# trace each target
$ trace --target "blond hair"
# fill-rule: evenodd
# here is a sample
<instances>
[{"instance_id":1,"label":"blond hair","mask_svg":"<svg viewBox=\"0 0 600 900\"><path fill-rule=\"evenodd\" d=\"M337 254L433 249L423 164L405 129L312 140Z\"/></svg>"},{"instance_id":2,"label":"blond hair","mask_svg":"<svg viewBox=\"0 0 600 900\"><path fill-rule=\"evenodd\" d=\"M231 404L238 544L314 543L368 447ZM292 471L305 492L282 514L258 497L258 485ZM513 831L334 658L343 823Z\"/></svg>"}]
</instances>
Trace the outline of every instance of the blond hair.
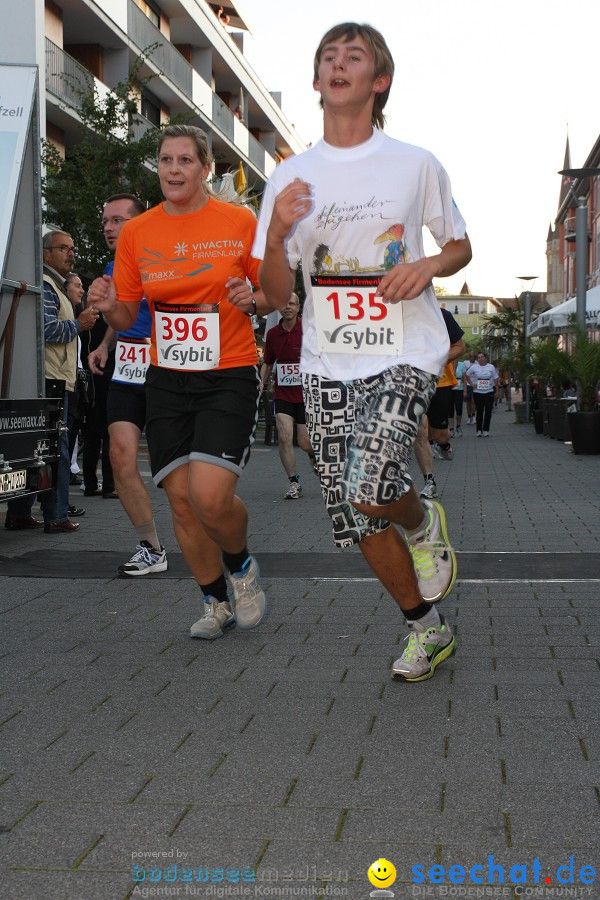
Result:
<instances>
[{"instance_id":1,"label":"blond hair","mask_svg":"<svg viewBox=\"0 0 600 900\"><path fill-rule=\"evenodd\" d=\"M387 89L380 93L376 94L372 114L372 125L377 128L383 129L385 122L383 111L388 99L394 74L395 67L394 62L386 42L381 33L370 25L348 22L333 26L321 39L314 58L314 79L318 81L318 71L322 53L324 49L329 43L343 39L344 43L359 37L363 40L374 61L375 77L390 75L390 83ZM319 105L323 105L321 100Z\"/></svg>"}]
</instances>

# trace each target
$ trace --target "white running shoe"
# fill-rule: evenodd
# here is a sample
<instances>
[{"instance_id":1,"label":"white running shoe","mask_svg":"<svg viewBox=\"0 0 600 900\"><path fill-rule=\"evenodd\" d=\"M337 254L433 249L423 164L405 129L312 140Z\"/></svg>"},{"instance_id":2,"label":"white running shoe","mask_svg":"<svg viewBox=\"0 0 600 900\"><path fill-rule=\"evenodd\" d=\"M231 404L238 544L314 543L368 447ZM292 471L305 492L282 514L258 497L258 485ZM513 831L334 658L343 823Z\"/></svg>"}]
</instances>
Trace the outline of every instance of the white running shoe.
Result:
<instances>
[{"instance_id":1,"label":"white running shoe","mask_svg":"<svg viewBox=\"0 0 600 900\"><path fill-rule=\"evenodd\" d=\"M441 623L439 628L433 627L426 629L419 628L418 622L413 624L407 639L407 645L401 657L395 661L392 667L392 675L405 681L414 682L425 680L433 676L437 665L449 657L454 651L456 647L456 641L451 628L440 615Z\"/></svg>"},{"instance_id":2,"label":"white running shoe","mask_svg":"<svg viewBox=\"0 0 600 900\"><path fill-rule=\"evenodd\" d=\"M483 437L489 437L489 431L483 431L482 434Z\"/></svg>"},{"instance_id":3,"label":"white running shoe","mask_svg":"<svg viewBox=\"0 0 600 900\"><path fill-rule=\"evenodd\" d=\"M230 575L230 580L234 596L232 604L233 612L238 626L243 629L248 629L258 626L264 618L266 611L266 600L265 595L258 582L259 571L257 561L250 556L250 564L246 570Z\"/></svg>"},{"instance_id":4,"label":"white running shoe","mask_svg":"<svg viewBox=\"0 0 600 900\"><path fill-rule=\"evenodd\" d=\"M441 446L439 447L439 451L441 455L441 458L445 460L449 460L449 461L453 459L454 454L452 446L449 443L445 448Z\"/></svg>"},{"instance_id":5,"label":"white running shoe","mask_svg":"<svg viewBox=\"0 0 600 900\"><path fill-rule=\"evenodd\" d=\"M167 559L165 549L161 545L160 550L156 550L149 542L144 540L138 545L134 554L128 562L118 567L118 574L122 576L134 576L145 575L149 573L166 571L168 567Z\"/></svg>"},{"instance_id":6,"label":"white running shoe","mask_svg":"<svg viewBox=\"0 0 600 900\"><path fill-rule=\"evenodd\" d=\"M424 484L419 496L431 499L437 496L437 486L435 481L433 477L427 477Z\"/></svg>"},{"instance_id":7,"label":"white running shoe","mask_svg":"<svg viewBox=\"0 0 600 900\"><path fill-rule=\"evenodd\" d=\"M291 482L289 487L287 491L284 495L284 499L299 499L302 495L302 487L299 482Z\"/></svg>"},{"instance_id":8,"label":"white running shoe","mask_svg":"<svg viewBox=\"0 0 600 900\"><path fill-rule=\"evenodd\" d=\"M212 640L222 637L224 628L235 626L236 622L232 612L231 603L224 601L219 601L215 598L211 596L206 598L204 604L205 608L203 616L190 627L190 637Z\"/></svg>"},{"instance_id":9,"label":"white running shoe","mask_svg":"<svg viewBox=\"0 0 600 900\"><path fill-rule=\"evenodd\" d=\"M444 510L439 502L432 500L423 500L426 513L427 523L424 529L418 533L407 538L407 542L414 564L420 592L423 600L429 603L439 602L449 594L456 579L457 569L456 556L450 545L446 528L446 519Z\"/></svg>"},{"instance_id":10,"label":"white running shoe","mask_svg":"<svg viewBox=\"0 0 600 900\"><path fill-rule=\"evenodd\" d=\"M478 430L476 433L476 437L482 437L483 435L482 431Z\"/></svg>"}]
</instances>

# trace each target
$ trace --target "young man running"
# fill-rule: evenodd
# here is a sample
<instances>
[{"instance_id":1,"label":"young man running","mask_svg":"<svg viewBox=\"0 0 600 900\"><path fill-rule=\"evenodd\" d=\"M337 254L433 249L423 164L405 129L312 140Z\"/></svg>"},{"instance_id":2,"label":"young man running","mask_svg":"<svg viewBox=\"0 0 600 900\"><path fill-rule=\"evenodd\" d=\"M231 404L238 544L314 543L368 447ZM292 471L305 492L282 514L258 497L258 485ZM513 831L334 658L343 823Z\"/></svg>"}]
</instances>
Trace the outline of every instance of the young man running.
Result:
<instances>
[{"instance_id":1,"label":"young man running","mask_svg":"<svg viewBox=\"0 0 600 900\"><path fill-rule=\"evenodd\" d=\"M138 468L138 454L140 439L145 426L146 412L145 376L150 360L150 339L152 323L148 304L144 297L141 302L137 318L132 327L117 334L110 326L101 343L89 356L88 363L92 372L101 374L111 350L116 347L115 367L108 393L107 404L108 429L110 438L110 457L118 496L138 536L139 544L129 561L118 567L118 573L123 576L137 576L165 571L168 567L166 553L158 537L149 495ZM115 253L119 236L124 223L146 211L143 203L133 194L116 194L107 199L103 210L102 226L107 246ZM105 269L107 275L112 275L114 264L112 260Z\"/></svg>"},{"instance_id":2,"label":"young man running","mask_svg":"<svg viewBox=\"0 0 600 900\"><path fill-rule=\"evenodd\" d=\"M301 367L308 426L337 546L344 547L358 543L367 561L405 615L410 629L406 650L393 666L392 674L407 681L425 680L453 651L456 643L451 629L432 604L447 596L456 578L456 561L447 537L444 510L435 501L419 500L407 470L416 433L448 354L449 337L431 284L433 277L453 275L469 262L471 253L464 222L452 199L449 179L439 162L427 151L390 139L381 131L395 64L382 35L370 26L345 23L331 29L320 42L314 61L314 89L320 93L324 117L324 139L310 150L279 165L266 187L254 255L263 259L259 278L268 303L281 309L288 299L296 264L301 259L306 289ZM421 226L428 226L442 252L425 258Z\"/></svg>"},{"instance_id":3,"label":"young man running","mask_svg":"<svg viewBox=\"0 0 600 900\"><path fill-rule=\"evenodd\" d=\"M302 322L298 315L300 306L298 295L292 293L286 305L281 311L281 321L268 330L265 343L264 360L260 374L262 391L265 387L276 363L276 378L274 400L280 458L289 481L288 488L283 499L299 499L302 495L302 488L296 466L296 456L294 446L294 423L296 427L298 446L314 459L306 426L305 413L299 365L300 361L302 338Z\"/></svg>"}]
</instances>

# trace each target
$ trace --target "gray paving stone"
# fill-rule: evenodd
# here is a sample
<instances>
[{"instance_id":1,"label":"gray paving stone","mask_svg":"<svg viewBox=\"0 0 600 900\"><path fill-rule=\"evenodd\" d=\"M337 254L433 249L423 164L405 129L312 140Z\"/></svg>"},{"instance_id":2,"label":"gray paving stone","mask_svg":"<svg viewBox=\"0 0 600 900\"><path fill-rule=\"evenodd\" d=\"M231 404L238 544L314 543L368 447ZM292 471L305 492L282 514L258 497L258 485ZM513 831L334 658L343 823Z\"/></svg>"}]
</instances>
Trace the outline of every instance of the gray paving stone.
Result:
<instances>
[{"instance_id":1,"label":"gray paving stone","mask_svg":"<svg viewBox=\"0 0 600 900\"><path fill-rule=\"evenodd\" d=\"M474 846L505 849L507 845L507 835L504 817L492 810L484 813L458 813L446 812L426 813L411 811L410 819L411 823L410 834L411 839L423 843L447 843L455 834L460 833L467 842ZM342 840L351 842L373 840L379 833L383 823L395 833L401 835L405 824L404 811L396 808L382 811L364 811L350 810L343 829Z\"/></svg>"},{"instance_id":2,"label":"gray paving stone","mask_svg":"<svg viewBox=\"0 0 600 900\"><path fill-rule=\"evenodd\" d=\"M87 802L60 802L42 803L22 822L15 827L12 833L18 833L22 836L30 835L34 842L36 833L41 831L56 832L64 829L77 830L84 834L98 832L104 834L115 829L117 822L119 830L154 836L165 835L175 826L185 810L183 806L178 807L174 804L169 806L148 804L141 801L133 803Z\"/></svg>"},{"instance_id":3,"label":"gray paving stone","mask_svg":"<svg viewBox=\"0 0 600 900\"><path fill-rule=\"evenodd\" d=\"M93 830L81 831L72 826L63 824L59 832L39 831L17 828L6 834L0 835L0 849L4 867L22 867L35 869L40 867L57 868L72 868L101 837L101 833Z\"/></svg>"},{"instance_id":4,"label":"gray paving stone","mask_svg":"<svg viewBox=\"0 0 600 900\"><path fill-rule=\"evenodd\" d=\"M5 871L1 873L2 888L5 897L23 900L63 900L67 897L71 900L123 900L131 883L130 874L58 871Z\"/></svg>"},{"instance_id":5,"label":"gray paving stone","mask_svg":"<svg viewBox=\"0 0 600 900\"><path fill-rule=\"evenodd\" d=\"M334 841L342 807L331 809L319 808L279 808L241 805L222 810L218 821L215 821L214 808L196 805L185 818L177 831L177 840L194 837L200 841L211 835L215 837L228 836L246 840L258 839L263 840L313 840Z\"/></svg>"}]
</instances>

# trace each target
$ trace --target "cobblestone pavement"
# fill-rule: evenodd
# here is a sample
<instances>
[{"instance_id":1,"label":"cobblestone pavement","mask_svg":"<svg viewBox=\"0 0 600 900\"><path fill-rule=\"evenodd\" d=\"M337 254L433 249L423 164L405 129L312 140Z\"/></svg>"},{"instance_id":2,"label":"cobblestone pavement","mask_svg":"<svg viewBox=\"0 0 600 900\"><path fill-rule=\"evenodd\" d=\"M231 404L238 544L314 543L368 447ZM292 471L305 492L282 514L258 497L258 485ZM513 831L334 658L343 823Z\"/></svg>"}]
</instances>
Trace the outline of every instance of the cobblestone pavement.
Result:
<instances>
[{"instance_id":1,"label":"cobblestone pavement","mask_svg":"<svg viewBox=\"0 0 600 900\"><path fill-rule=\"evenodd\" d=\"M428 682L412 685L391 681L390 664L401 652L406 631L396 606L364 567L360 551L335 552L317 484L305 458L300 459L304 498L283 501L286 482L276 449L259 442L239 489L250 510L250 548L263 561L270 614L265 624L252 631L229 630L218 642L191 641L186 631L199 614L199 595L176 550L164 493L151 488L160 534L170 553L171 571L161 575L128 580L116 578L115 565L132 554L136 539L118 502L71 495L88 508L79 533L67 536L0 531L3 692L0 699L1 896L18 900L118 900L140 896L331 896L362 900L373 890L366 873L372 861L385 857L396 867L397 879L388 888L397 898L459 896L600 897L600 612L599 457L575 457L568 446L535 434L501 406L494 414L490 439L476 439L473 427L464 426L452 461L436 461L436 478L459 559L459 578L442 611L456 624L458 651Z\"/></svg>"}]
</instances>

